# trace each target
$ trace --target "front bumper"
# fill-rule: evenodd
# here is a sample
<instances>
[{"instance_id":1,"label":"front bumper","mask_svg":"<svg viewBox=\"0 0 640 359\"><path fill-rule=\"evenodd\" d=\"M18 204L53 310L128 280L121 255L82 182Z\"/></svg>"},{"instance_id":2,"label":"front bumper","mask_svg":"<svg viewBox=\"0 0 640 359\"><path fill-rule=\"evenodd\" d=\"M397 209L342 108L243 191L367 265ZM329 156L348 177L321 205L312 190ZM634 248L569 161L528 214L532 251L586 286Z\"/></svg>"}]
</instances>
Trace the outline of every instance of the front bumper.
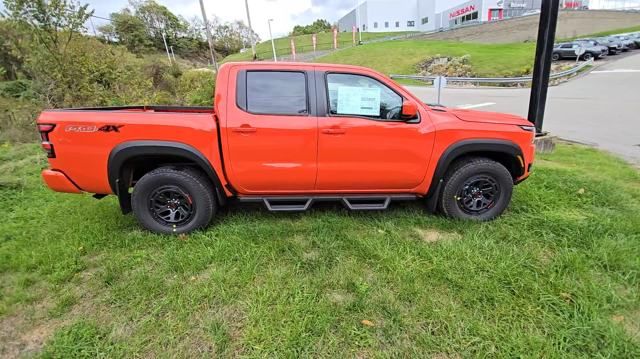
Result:
<instances>
[{"instance_id":1,"label":"front bumper","mask_svg":"<svg viewBox=\"0 0 640 359\"><path fill-rule=\"evenodd\" d=\"M63 172L49 169L44 169L41 174L44 181L49 188L57 192L74 193L83 193Z\"/></svg>"}]
</instances>

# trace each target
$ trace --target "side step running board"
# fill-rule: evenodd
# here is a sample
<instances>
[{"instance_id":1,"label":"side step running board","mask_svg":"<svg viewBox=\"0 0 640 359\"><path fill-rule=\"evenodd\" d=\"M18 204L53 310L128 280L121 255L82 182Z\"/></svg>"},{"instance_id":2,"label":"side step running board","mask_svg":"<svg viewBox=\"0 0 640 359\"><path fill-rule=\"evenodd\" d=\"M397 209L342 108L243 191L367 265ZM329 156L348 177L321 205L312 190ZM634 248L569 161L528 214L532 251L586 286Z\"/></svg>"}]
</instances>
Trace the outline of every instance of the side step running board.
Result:
<instances>
[{"instance_id":1,"label":"side step running board","mask_svg":"<svg viewBox=\"0 0 640 359\"><path fill-rule=\"evenodd\" d=\"M419 196L412 194L381 194L379 195L329 195L307 196L242 196L237 199L241 202L263 203L269 211L278 212L305 211L309 209L314 202L341 202L348 210L383 210L387 209L392 201L403 201L416 200Z\"/></svg>"}]
</instances>

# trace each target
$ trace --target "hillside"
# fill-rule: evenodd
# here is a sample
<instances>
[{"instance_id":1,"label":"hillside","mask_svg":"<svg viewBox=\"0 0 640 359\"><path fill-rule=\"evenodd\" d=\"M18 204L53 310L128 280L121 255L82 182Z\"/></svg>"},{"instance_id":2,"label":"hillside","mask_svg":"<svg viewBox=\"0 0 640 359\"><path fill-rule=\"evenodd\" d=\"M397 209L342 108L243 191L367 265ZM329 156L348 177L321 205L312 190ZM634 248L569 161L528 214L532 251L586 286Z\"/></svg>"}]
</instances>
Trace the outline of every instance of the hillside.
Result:
<instances>
[{"instance_id":1,"label":"hillside","mask_svg":"<svg viewBox=\"0 0 640 359\"><path fill-rule=\"evenodd\" d=\"M510 19L498 22L487 23L434 34L428 34L420 37L424 39L441 40L448 40L483 43L499 43L532 42L536 40L539 20L539 15L535 15ZM640 12L629 12L597 10L589 11L562 11L559 16L556 37L560 39L567 38L573 38L589 34L604 32L609 30L636 26L640 25Z\"/></svg>"},{"instance_id":2,"label":"hillside","mask_svg":"<svg viewBox=\"0 0 640 359\"><path fill-rule=\"evenodd\" d=\"M317 34L317 50L319 56L327 51L333 49L333 35L329 32ZM297 53L313 52L312 41L312 35L300 35L292 37L294 38ZM269 60L273 58L271 41L267 40L257 44L256 49L258 58L262 60ZM285 56L291 53L290 43L291 37L274 38L277 56ZM399 32L381 32L377 33L362 33L362 40L364 41L391 36L397 36L407 33ZM352 37L352 32L342 32L338 34L339 49L353 46ZM225 58L222 62L251 60L251 52L249 48L248 50L242 53L233 54Z\"/></svg>"},{"instance_id":3,"label":"hillside","mask_svg":"<svg viewBox=\"0 0 640 359\"><path fill-rule=\"evenodd\" d=\"M535 43L495 44L483 44L469 43L461 44L456 42L431 40L397 40L368 44L335 52L317 60L318 62L351 64L369 67L386 74L409 74L416 73L416 64L428 57L438 55L459 57L465 55L469 55L473 72L480 76L513 76L529 72L533 63L533 56L535 49Z\"/></svg>"}]
</instances>

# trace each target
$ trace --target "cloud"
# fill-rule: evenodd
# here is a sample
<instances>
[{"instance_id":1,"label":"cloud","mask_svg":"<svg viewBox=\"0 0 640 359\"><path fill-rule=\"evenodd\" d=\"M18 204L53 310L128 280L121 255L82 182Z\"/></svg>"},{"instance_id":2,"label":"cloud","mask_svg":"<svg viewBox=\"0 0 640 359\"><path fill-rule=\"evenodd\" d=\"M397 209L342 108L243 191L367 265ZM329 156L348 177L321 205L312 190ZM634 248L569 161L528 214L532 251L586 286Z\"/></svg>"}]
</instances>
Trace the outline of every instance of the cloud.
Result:
<instances>
[{"instance_id":1,"label":"cloud","mask_svg":"<svg viewBox=\"0 0 640 359\"><path fill-rule=\"evenodd\" d=\"M292 29L294 25L302 25L309 24L320 17L326 19L331 23L335 22L355 5L355 0L249 0L252 25L254 29L264 41L269 38L267 19L273 19L272 28L274 37L286 36ZM247 23L244 0L236 0L218 1L205 0L207 15L211 17L215 16L225 22L239 20ZM199 0L155 0L177 15L181 15L188 19L201 16ZM108 17L110 13L116 12L129 5L127 0L112 0L108 1L90 0L89 3L91 8L95 9L95 15L102 17ZM94 18L93 23L97 27L106 21Z\"/></svg>"}]
</instances>

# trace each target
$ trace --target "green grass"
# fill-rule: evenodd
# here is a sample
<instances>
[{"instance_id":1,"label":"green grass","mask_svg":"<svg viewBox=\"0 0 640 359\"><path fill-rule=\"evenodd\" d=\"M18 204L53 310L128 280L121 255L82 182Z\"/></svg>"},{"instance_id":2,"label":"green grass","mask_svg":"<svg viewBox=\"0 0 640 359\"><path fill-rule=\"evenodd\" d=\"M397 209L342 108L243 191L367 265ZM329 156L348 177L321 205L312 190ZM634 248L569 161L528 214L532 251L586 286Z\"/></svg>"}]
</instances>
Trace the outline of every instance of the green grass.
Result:
<instances>
[{"instance_id":1,"label":"green grass","mask_svg":"<svg viewBox=\"0 0 640 359\"><path fill-rule=\"evenodd\" d=\"M293 37L295 41L297 53L313 52L312 41L312 35L299 35ZM317 34L317 51L328 50L333 49L333 34L329 32ZM277 56L287 55L291 53L290 42L291 37L274 38ZM257 44L256 49L259 58L264 60L273 59L271 40L267 40ZM367 32L362 34L363 41L381 38L391 36L400 36L409 32L385 32L371 33ZM226 57L222 62L237 61L246 61L251 60L251 50L241 53L233 54ZM338 34L339 49L340 48L353 46L351 32L342 32Z\"/></svg>"},{"instance_id":2,"label":"green grass","mask_svg":"<svg viewBox=\"0 0 640 359\"><path fill-rule=\"evenodd\" d=\"M0 358L17 353L55 358L78 357L201 357L223 356L272 357L597 357L631 358L640 356L640 172L619 160L596 150L573 145L561 145L554 154L538 156L533 177L516 188L512 204L503 217L489 223L460 222L426 214L421 203L398 204L386 212L348 212L336 206L322 207L303 214L271 214L257 207L236 206L222 211L208 230L183 237L158 236L139 229L132 216L122 216L113 197L97 201L88 196L53 193L42 186L38 171L46 164L36 145L1 145L0 150L0 207L4 216L0 226Z\"/></svg>"},{"instance_id":3,"label":"green grass","mask_svg":"<svg viewBox=\"0 0 640 359\"><path fill-rule=\"evenodd\" d=\"M421 40L398 40L369 44L339 51L320 58L318 62L349 64L369 67L387 74L415 74L417 71L415 67L417 63L432 55L456 56L470 55L472 67L478 76L507 76L530 71L534 57L535 43L493 44L482 44L445 41Z\"/></svg>"},{"instance_id":4,"label":"green grass","mask_svg":"<svg viewBox=\"0 0 640 359\"><path fill-rule=\"evenodd\" d=\"M596 37L613 35L625 33L638 32L640 31L640 25L635 26L626 28L622 28L601 32L595 33L588 35L584 36L580 36L583 38L592 37Z\"/></svg>"}]
</instances>

